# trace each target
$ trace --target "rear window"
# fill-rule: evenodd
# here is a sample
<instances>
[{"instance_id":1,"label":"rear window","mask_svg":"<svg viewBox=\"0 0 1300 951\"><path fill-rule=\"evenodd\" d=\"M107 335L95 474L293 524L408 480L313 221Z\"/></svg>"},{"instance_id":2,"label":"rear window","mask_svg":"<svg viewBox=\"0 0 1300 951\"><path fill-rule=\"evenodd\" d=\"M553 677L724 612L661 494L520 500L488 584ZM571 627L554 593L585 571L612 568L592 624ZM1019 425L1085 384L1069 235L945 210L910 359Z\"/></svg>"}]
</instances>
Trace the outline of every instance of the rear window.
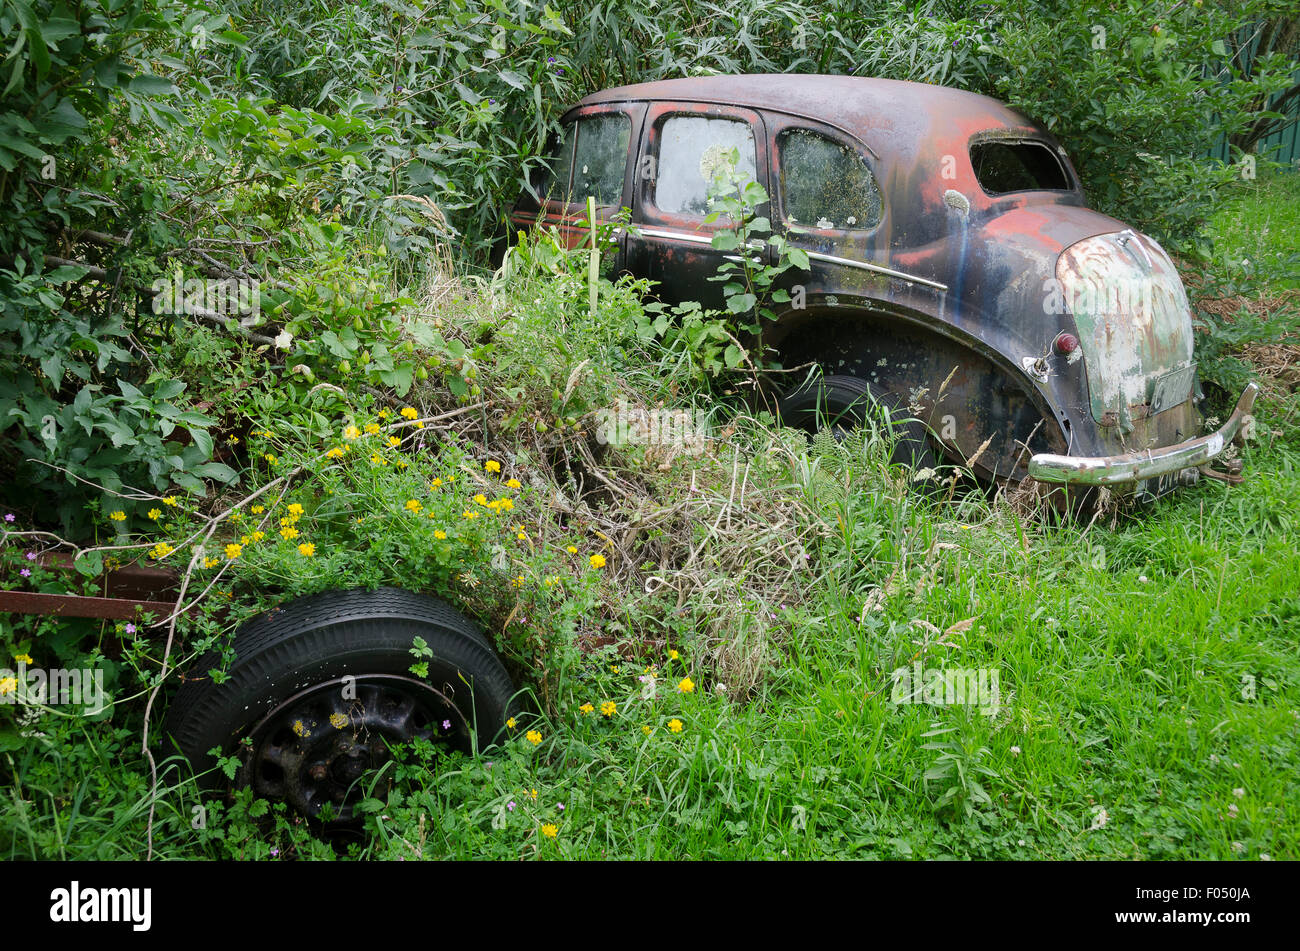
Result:
<instances>
[{"instance_id":1,"label":"rear window","mask_svg":"<svg viewBox=\"0 0 1300 951\"><path fill-rule=\"evenodd\" d=\"M1072 185L1059 158L1046 143L1031 141L1016 142L985 142L972 145L970 153L977 180L986 193L992 195L1031 190L1070 190Z\"/></svg>"}]
</instances>

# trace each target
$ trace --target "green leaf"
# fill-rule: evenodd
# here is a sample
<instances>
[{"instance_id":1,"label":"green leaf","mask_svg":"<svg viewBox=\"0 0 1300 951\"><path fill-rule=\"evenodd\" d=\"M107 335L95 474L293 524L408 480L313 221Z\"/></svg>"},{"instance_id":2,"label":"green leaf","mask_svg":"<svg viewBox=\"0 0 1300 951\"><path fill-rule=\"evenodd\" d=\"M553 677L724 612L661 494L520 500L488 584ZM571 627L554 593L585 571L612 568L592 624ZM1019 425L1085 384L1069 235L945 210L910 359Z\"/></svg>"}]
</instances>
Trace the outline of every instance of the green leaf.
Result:
<instances>
[{"instance_id":1,"label":"green leaf","mask_svg":"<svg viewBox=\"0 0 1300 951\"><path fill-rule=\"evenodd\" d=\"M178 90L173 82L162 77L149 74L141 74L132 78L127 87L130 92L147 96L172 96L177 94Z\"/></svg>"}]
</instances>

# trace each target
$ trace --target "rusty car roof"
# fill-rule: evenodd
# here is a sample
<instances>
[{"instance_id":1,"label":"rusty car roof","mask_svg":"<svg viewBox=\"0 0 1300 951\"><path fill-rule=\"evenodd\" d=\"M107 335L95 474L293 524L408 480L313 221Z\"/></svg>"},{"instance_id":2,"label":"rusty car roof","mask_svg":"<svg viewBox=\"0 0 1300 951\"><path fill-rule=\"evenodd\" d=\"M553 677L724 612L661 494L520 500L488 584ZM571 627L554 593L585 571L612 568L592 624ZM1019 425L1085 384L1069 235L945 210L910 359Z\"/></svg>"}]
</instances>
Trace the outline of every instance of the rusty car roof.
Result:
<instances>
[{"instance_id":1,"label":"rusty car roof","mask_svg":"<svg viewBox=\"0 0 1300 951\"><path fill-rule=\"evenodd\" d=\"M747 74L671 79L615 87L586 96L574 108L607 102L672 100L736 105L822 120L850 131L877 150L915 154L919 143L935 144L935 139L965 143L974 133L1002 129L1031 132L1050 138L1038 125L998 100L967 91L922 83L854 76L804 74Z\"/></svg>"}]
</instances>

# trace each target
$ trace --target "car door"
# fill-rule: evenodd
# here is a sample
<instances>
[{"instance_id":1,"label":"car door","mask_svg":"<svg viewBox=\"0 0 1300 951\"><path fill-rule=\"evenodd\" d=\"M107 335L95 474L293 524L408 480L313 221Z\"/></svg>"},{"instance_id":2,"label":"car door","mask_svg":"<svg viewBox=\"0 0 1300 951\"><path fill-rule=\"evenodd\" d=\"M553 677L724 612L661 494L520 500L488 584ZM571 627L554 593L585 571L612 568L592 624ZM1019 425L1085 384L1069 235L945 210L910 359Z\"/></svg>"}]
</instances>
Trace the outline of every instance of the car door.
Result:
<instances>
[{"instance_id":1,"label":"car door","mask_svg":"<svg viewBox=\"0 0 1300 951\"><path fill-rule=\"evenodd\" d=\"M782 276L781 283L792 291L802 288L796 299L803 306L813 308L823 305L849 289L867 299L884 294L889 269L878 262L887 256L880 244L882 234L888 234L885 208L873 166L873 158L866 149L837 130L802 118L780 117L773 121L774 227L784 233L790 245L808 252L810 271L793 269Z\"/></svg>"},{"instance_id":2,"label":"car door","mask_svg":"<svg viewBox=\"0 0 1300 951\"><path fill-rule=\"evenodd\" d=\"M551 142L549 169L543 168L529 181L529 188L512 209L510 220L515 227L525 229L536 224L556 227L566 247L579 247L589 240L587 196L595 197L597 224L611 222L622 208L631 208L634 144L639 142L646 103L605 103L582 108L565 119L562 133ZM612 264L619 270L623 269L625 232L620 228L613 233L617 248Z\"/></svg>"},{"instance_id":3,"label":"car door","mask_svg":"<svg viewBox=\"0 0 1300 951\"><path fill-rule=\"evenodd\" d=\"M725 218L709 223L709 192L733 148L737 153L736 172L767 187L768 154L764 124L759 114L743 108L684 102L656 102L649 107L644 123L641 157L637 164L632 229L626 240L627 267L633 274L659 282L655 292L664 302L697 301L707 307L723 307L722 283L708 280L724 260L724 252L711 248L713 233L733 225ZM766 205L758 213L766 215Z\"/></svg>"}]
</instances>

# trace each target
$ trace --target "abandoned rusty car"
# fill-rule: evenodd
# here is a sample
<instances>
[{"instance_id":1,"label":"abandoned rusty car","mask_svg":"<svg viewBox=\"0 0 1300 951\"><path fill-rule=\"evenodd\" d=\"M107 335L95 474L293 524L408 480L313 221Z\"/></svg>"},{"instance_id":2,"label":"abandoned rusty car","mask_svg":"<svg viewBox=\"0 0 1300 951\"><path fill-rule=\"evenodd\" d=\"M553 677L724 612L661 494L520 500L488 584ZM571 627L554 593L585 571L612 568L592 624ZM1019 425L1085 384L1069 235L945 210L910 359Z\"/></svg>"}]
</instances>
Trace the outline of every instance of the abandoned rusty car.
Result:
<instances>
[{"instance_id":1,"label":"abandoned rusty car","mask_svg":"<svg viewBox=\"0 0 1300 951\"><path fill-rule=\"evenodd\" d=\"M763 186L771 201L757 210L790 245L806 252L809 268L786 270L778 286L793 294L763 333L760 346L785 367L812 365L819 372L787 392L779 405L787 422L810 425L876 402L912 417L906 442L931 460L967 465L986 482L1108 486L1121 494L1148 498L1197 477L1248 424L1256 390L1251 383L1222 429L1203 435L1190 311L1182 283L1168 255L1155 240L1089 207L1065 149L1041 126L993 99L949 88L869 78L801 75L753 75L678 79L620 87L588 96L565 114L549 166L510 212L513 227L554 226L571 248L588 240L587 199L594 198L597 223L613 224L615 268L655 281L661 300L721 304L715 274L725 255L711 240L730 220L710 220L709 207L719 152L734 161L734 172Z\"/></svg>"}]
</instances>

